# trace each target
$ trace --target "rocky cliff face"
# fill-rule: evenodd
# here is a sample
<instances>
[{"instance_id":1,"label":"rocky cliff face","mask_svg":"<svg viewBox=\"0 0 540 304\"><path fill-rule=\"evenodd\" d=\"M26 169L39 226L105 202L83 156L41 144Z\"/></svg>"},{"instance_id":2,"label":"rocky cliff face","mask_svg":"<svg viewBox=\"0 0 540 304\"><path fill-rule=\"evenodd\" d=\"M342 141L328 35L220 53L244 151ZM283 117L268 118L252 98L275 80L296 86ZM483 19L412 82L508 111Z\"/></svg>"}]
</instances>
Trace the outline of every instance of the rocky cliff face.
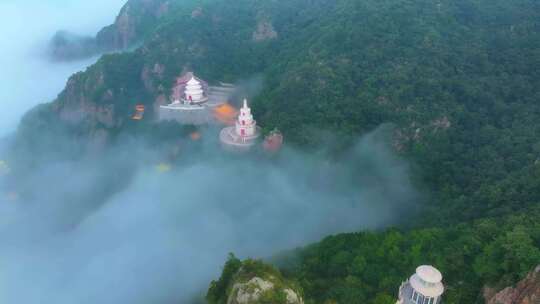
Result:
<instances>
[{"instance_id":1,"label":"rocky cliff face","mask_svg":"<svg viewBox=\"0 0 540 304\"><path fill-rule=\"evenodd\" d=\"M265 303L280 304L304 304L299 288L292 282L286 281L279 271L271 266L257 260L249 260L241 261L231 256L225 265L223 272L219 280L212 282L207 295L208 304L228 303L226 304L261 304Z\"/></svg>"},{"instance_id":2,"label":"rocky cliff face","mask_svg":"<svg viewBox=\"0 0 540 304\"><path fill-rule=\"evenodd\" d=\"M278 37L278 34L274 28L273 24L268 20L260 20L257 25L257 27L252 36L253 40L257 42L274 39Z\"/></svg>"},{"instance_id":3,"label":"rocky cliff face","mask_svg":"<svg viewBox=\"0 0 540 304\"><path fill-rule=\"evenodd\" d=\"M191 26L202 23L214 30L211 26L218 26L210 22L216 16L220 16L220 9L207 14L207 9L184 2L172 0L130 0L122 9L114 23L100 31L95 38L81 37L66 33L59 33L55 39L54 56L66 59L71 59L81 56L86 56L93 52L99 52L129 48L140 41L143 45L134 51L104 56L86 71L72 76L52 107L59 116L61 121L74 125L83 125L86 130L121 128L130 118L136 104L144 104L147 110L145 114L145 118L151 118L160 106L167 103L172 83L176 76L186 71L187 67L194 65L199 67L198 71L222 69L220 61L216 61L213 68L209 68L207 63L222 55L224 49L234 54L241 48L237 42L234 49L228 49L213 45L214 41L205 41L200 34L206 31L205 27ZM162 18L183 6L191 18L178 18L161 33L149 35ZM254 35L262 40L275 38L277 34L267 16L258 25L253 24ZM253 43L252 37L246 36L240 43L248 44ZM230 27L229 20L222 20L223 27ZM210 49L209 44L213 47L214 52L210 55L205 52ZM226 33L233 37L238 36L233 30ZM181 27L185 31L177 31Z\"/></svg>"},{"instance_id":4,"label":"rocky cliff face","mask_svg":"<svg viewBox=\"0 0 540 304\"><path fill-rule=\"evenodd\" d=\"M52 58L59 61L79 59L106 52L126 49L133 46L142 39L145 35L153 30L157 24L158 20L167 14L170 10L170 1L166 0L129 0L121 10L114 23L104 28L94 37L85 37L63 31L57 32L50 42L50 48L49 52Z\"/></svg>"},{"instance_id":5,"label":"rocky cliff face","mask_svg":"<svg viewBox=\"0 0 540 304\"><path fill-rule=\"evenodd\" d=\"M169 12L170 4L168 0L131 0L123 7L114 24L101 30L96 37L98 47L105 49L122 50L130 47L140 40L145 33L150 32L157 20L163 17Z\"/></svg>"},{"instance_id":6,"label":"rocky cliff face","mask_svg":"<svg viewBox=\"0 0 540 304\"><path fill-rule=\"evenodd\" d=\"M521 281L514 287L508 287L493 295L491 292L485 292L486 304L536 304L540 303L540 264L535 270L528 274L526 278Z\"/></svg>"},{"instance_id":7,"label":"rocky cliff face","mask_svg":"<svg viewBox=\"0 0 540 304\"><path fill-rule=\"evenodd\" d=\"M121 130L132 117L136 106L141 104L146 106L147 117L152 117L154 104L158 100L157 96L162 87L153 83L162 75L164 67L158 64L145 64L140 55L133 53L121 55L106 55L84 72L80 72L70 77L65 88L51 105L50 109L58 122L72 128L77 128L83 134L88 135L91 142L95 142L100 146L105 146L112 131Z\"/></svg>"},{"instance_id":8,"label":"rocky cliff face","mask_svg":"<svg viewBox=\"0 0 540 304\"><path fill-rule=\"evenodd\" d=\"M275 297L281 297L282 302L289 304L302 304L304 303L302 299L293 289L286 287L278 287L277 283L272 282L277 278L271 277L266 280L259 277L254 277L244 283L238 283L234 284L230 295L227 301L227 304L254 304L261 303L266 298L270 298L274 295L278 295Z\"/></svg>"},{"instance_id":9,"label":"rocky cliff face","mask_svg":"<svg viewBox=\"0 0 540 304\"><path fill-rule=\"evenodd\" d=\"M112 102L115 96L112 90L107 90L100 96L96 96L92 97L92 93L104 85L104 76L103 71L99 71L87 79L83 81L80 73L70 78L64 90L60 95L58 101L53 104L55 110L58 114L61 120L73 124L80 124L84 121L91 122L93 128L99 125L109 128L121 123L115 119L115 110Z\"/></svg>"}]
</instances>

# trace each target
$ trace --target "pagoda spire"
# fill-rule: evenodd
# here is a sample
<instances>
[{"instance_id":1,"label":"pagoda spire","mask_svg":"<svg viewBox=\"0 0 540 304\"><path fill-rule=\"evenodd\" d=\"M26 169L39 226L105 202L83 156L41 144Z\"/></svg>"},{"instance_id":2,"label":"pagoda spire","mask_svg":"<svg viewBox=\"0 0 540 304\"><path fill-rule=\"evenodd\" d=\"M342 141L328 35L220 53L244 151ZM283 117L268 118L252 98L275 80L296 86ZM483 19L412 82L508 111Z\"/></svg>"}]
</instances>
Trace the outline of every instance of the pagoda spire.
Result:
<instances>
[{"instance_id":1,"label":"pagoda spire","mask_svg":"<svg viewBox=\"0 0 540 304\"><path fill-rule=\"evenodd\" d=\"M236 149L248 149L256 144L256 139L260 137L260 129L257 125L255 120L248 105L247 98L243 99L243 105L240 109L239 114L234 126L223 129L220 135L221 142L226 146Z\"/></svg>"}]
</instances>

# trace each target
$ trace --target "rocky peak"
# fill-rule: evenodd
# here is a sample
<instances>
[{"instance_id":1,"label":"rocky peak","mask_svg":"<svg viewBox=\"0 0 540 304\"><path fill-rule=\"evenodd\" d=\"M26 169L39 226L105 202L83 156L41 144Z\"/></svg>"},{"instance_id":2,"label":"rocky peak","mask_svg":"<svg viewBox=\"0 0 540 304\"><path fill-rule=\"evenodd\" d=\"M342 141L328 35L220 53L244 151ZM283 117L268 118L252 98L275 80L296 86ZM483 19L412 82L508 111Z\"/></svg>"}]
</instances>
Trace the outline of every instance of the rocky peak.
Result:
<instances>
[{"instance_id":1,"label":"rocky peak","mask_svg":"<svg viewBox=\"0 0 540 304\"><path fill-rule=\"evenodd\" d=\"M540 303L540 265L539 265L521 281L514 287L508 287L493 295L488 292L485 293L486 304L536 304Z\"/></svg>"},{"instance_id":2,"label":"rocky peak","mask_svg":"<svg viewBox=\"0 0 540 304\"><path fill-rule=\"evenodd\" d=\"M119 50L124 50L133 46L143 38L145 34L153 30L159 19L168 14L170 10L170 0L129 0L121 10L114 23L104 28L94 37L88 37L62 31L57 32L51 40L50 45L49 53L52 59L61 61L85 58L101 53Z\"/></svg>"},{"instance_id":3,"label":"rocky peak","mask_svg":"<svg viewBox=\"0 0 540 304\"><path fill-rule=\"evenodd\" d=\"M304 303L300 293L294 283L286 281L279 271L271 266L256 260L251 260L241 261L232 256L226 264L221 277L218 281L213 281L207 295L207 299L210 304L224 303L231 304L259 304L263 303L284 304L302 304Z\"/></svg>"},{"instance_id":4,"label":"rocky peak","mask_svg":"<svg viewBox=\"0 0 540 304\"><path fill-rule=\"evenodd\" d=\"M149 26L168 13L170 8L170 2L167 0L130 0L121 10L114 24L105 28L97 34L96 40L98 45L107 49L119 50L128 48L141 39L145 32L152 30Z\"/></svg>"},{"instance_id":5,"label":"rocky peak","mask_svg":"<svg viewBox=\"0 0 540 304\"><path fill-rule=\"evenodd\" d=\"M245 283L237 283L233 286L231 294L228 299L227 304L255 304L260 302L260 301L266 294L274 292L282 292L285 296L286 304L303 304L303 300L301 298L296 292L289 288L285 287L275 290L276 286L271 280L265 280L259 277L254 277Z\"/></svg>"},{"instance_id":6,"label":"rocky peak","mask_svg":"<svg viewBox=\"0 0 540 304\"><path fill-rule=\"evenodd\" d=\"M267 19L263 19L258 22L257 27L253 34L253 40L257 42L274 39L278 37L278 34L274 28L272 23L268 20Z\"/></svg>"}]
</instances>

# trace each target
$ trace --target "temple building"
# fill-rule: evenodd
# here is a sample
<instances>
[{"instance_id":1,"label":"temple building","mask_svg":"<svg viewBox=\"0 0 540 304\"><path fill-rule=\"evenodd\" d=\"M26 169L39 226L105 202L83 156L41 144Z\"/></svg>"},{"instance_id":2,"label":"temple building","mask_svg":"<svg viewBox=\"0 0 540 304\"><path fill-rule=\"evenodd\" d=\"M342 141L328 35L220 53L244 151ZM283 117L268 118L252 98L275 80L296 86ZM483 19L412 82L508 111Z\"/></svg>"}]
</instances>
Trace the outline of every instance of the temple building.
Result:
<instances>
[{"instance_id":1,"label":"temple building","mask_svg":"<svg viewBox=\"0 0 540 304\"><path fill-rule=\"evenodd\" d=\"M237 151L246 151L251 149L256 143L261 134L261 131L253 117L251 110L248 106L246 98L244 99L243 106L240 110L237 120L235 122L234 126L224 128L220 133L220 141L225 149Z\"/></svg>"},{"instance_id":2,"label":"temple building","mask_svg":"<svg viewBox=\"0 0 540 304\"><path fill-rule=\"evenodd\" d=\"M281 132L276 128L268 134L265 138L263 143L263 147L266 152L275 153L279 151L282 147L283 143L283 136Z\"/></svg>"},{"instance_id":3,"label":"temple building","mask_svg":"<svg viewBox=\"0 0 540 304\"><path fill-rule=\"evenodd\" d=\"M190 80L186 84L184 92L183 104L198 105L202 104L208 101L206 94L203 89L201 82L192 76Z\"/></svg>"},{"instance_id":4,"label":"temple building","mask_svg":"<svg viewBox=\"0 0 540 304\"><path fill-rule=\"evenodd\" d=\"M182 124L186 124L199 125L217 123L214 114L214 109L228 102L228 100L234 93L236 89L233 85L221 83L217 86L209 86L207 82L195 76L193 72L189 72L176 79L176 83L172 90L171 103L166 105L161 105L159 109L159 120L174 120Z\"/></svg>"},{"instance_id":5,"label":"temple building","mask_svg":"<svg viewBox=\"0 0 540 304\"><path fill-rule=\"evenodd\" d=\"M141 104L139 104L135 106L135 111L132 117L133 120L142 120L144 117L145 110L145 106Z\"/></svg>"},{"instance_id":6,"label":"temple building","mask_svg":"<svg viewBox=\"0 0 540 304\"><path fill-rule=\"evenodd\" d=\"M406 281L401 284L399 291L399 299L395 304L441 304L441 297L444 291L444 287L442 283L442 275L434 266L424 265L418 267L415 274L414 274Z\"/></svg>"}]
</instances>

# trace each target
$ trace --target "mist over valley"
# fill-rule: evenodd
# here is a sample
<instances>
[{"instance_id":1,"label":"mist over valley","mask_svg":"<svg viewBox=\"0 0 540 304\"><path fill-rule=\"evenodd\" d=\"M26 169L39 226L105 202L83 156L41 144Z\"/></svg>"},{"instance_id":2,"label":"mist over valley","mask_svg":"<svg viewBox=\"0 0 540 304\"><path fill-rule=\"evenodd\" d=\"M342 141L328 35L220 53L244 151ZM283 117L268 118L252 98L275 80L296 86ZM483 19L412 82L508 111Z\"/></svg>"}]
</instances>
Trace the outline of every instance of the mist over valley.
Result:
<instances>
[{"instance_id":1,"label":"mist over valley","mask_svg":"<svg viewBox=\"0 0 540 304\"><path fill-rule=\"evenodd\" d=\"M427 1L331 0L239 1L214 0L14 1L0 2L0 67L0 204L0 302L28 304L42 303L331 304L432 304L447 303L530 304L540 300L540 92L540 4L529 0Z\"/></svg>"}]
</instances>

